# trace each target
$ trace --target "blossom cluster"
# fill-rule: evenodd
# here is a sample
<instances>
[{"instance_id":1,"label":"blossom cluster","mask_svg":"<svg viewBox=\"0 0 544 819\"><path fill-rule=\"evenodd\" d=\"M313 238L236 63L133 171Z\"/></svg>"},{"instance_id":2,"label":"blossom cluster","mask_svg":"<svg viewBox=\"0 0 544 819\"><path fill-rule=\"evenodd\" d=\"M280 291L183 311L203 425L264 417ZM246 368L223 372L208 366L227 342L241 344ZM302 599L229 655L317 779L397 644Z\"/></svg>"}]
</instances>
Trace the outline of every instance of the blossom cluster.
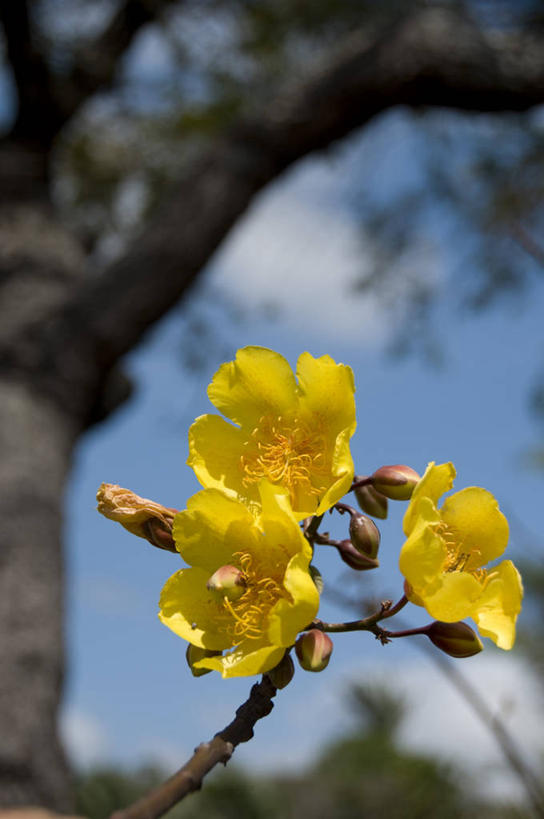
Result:
<instances>
[{"instance_id":1,"label":"blossom cluster","mask_svg":"<svg viewBox=\"0 0 544 819\"><path fill-rule=\"evenodd\" d=\"M453 487L454 465L430 463L422 478L407 467L382 467L369 477L356 477L349 444L356 427L355 390L352 369L326 356L315 358L306 352L299 357L295 374L282 355L260 346L239 349L235 360L221 365L208 388L209 399L226 418L211 413L197 418L189 430L189 463L204 488L188 500L186 509L178 513L111 485L103 485L98 493L99 511L163 549L177 550L188 566L177 571L165 584L159 601L159 620L189 643L187 657L195 677L214 669L226 677L275 672L278 688L289 678L290 651L294 645L301 667L313 671L325 668L333 647L327 631L356 630L354 624L327 624L315 619L319 608L319 592L312 560L316 544L334 545L345 563L360 571L378 567L379 532L370 517L386 517L388 499L410 500L404 519L405 541L400 550L399 568L405 579L403 601L424 607L437 622L409 633L424 633L440 648L453 656L470 656L482 648L479 638L462 620L471 617L482 635L504 649L512 648L522 595L521 577L510 559L486 569L486 565L502 555L508 542L508 524L491 493L474 486L449 496L440 508L438 499ZM350 513L350 538L337 542L317 532L322 514L331 509ZM383 605L380 616L359 621L360 630L370 630L384 642L403 633L385 632L377 623L394 612ZM340 501L352 489L365 515Z\"/></svg>"}]
</instances>

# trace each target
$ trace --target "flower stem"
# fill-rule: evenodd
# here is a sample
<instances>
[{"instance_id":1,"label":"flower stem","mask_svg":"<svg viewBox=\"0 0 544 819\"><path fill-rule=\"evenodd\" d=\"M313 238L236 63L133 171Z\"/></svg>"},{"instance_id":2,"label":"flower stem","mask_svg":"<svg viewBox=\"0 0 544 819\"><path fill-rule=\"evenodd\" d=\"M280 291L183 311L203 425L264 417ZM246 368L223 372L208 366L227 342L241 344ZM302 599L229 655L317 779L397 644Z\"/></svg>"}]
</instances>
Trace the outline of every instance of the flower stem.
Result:
<instances>
[{"instance_id":1,"label":"flower stem","mask_svg":"<svg viewBox=\"0 0 544 819\"><path fill-rule=\"evenodd\" d=\"M337 633L357 631L370 631L380 638L389 636L389 633L377 626L380 621L395 615L407 604L407 597L404 595L394 606L390 600L383 601L378 611L368 617L353 621L336 623L328 623L318 619L314 620L308 628L315 628L326 632ZM398 633L391 636L402 636Z\"/></svg>"},{"instance_id":2,"label":"flower stem","mask_svg":"<svg viewBox=\"0 0 544 819\"><path fill-rule=\"evenodd\" d=\"M369 485L373 482L370 476L356 476L349 490L347 491L352 491L357 488Z\"/></svg>"},{"instance_id":3,"label":"flower stem","mask_svg":"<svg viewBox=\"0 0 544 819\"><path fill-rule=\"evenodd\" d=\"M304 535L313 547L318 531L318 530L323 518L323 514L318 516L314 516L308 519L304 522L303 529ZM309 520L309 523L306 522Z\"/></svg>"},{"instance_id":4,"label":"flower stem","mask_svg":"<svg viewBox=\"0 0 544 819\"><path fill-rule=\"evenodd\" d=\"M337 502L332 509L336 509L340 514L344 514L345 512L349 513L351 517L358 514L357 510L353 507L347 504L341 502Z\"/></svg>"},{"instance_id":5,"label":"flower stem","mask_svg":"<svg viewBox=\"0 0 544 819\"><path fill-rule=\"evenodd\" d=\"M269 714L273 707L272 698L276 695L277 689L265 673L260 682L252 687L249 698L237 710L233 721L209 741L198 746L190 760L175 774L154 790L130 806L115 812L110 819L156 819L161 816L190 793L200 788L205 775L220 762L226 764L238 744L252 738L254 725L260 719Z\"/></svg>"}]
</instances>

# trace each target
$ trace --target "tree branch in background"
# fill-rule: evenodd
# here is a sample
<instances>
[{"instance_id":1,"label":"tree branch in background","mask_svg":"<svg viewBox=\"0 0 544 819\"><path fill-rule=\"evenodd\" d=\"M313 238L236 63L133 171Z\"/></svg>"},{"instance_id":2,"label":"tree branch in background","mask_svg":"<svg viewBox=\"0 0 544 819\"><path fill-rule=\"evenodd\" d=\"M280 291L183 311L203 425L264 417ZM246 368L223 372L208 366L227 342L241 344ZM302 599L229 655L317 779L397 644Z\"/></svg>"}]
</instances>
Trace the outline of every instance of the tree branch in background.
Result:
<instances>
[{"instance_id":1,"label":"tree branch in background","mask_svg":"<svg viewBox=\"0 0 544 819\"><path fill-rule=\"evenodd\" d=\"M263 675L261 681L253 685L248 700L237 709L235 719L221 731L215 735L211 741L198 746L190 760L175 774L160 786L127 808L114 813L111 819L157 819L191 792L200 789L204 776L208 773L219 763L226 764L238 744L249 741L253 736L253 728L258 720L268 715L273 709L272 698L276 695L277 690L267 675Z\"/></svg>"},{"instance_id":2,"label":"tree branch in background","mask_svg":"<svg viewBox=\"0 0 544 819\"><path fill-rule=\"evenodd\" d=\"M415 645L429 657L472 709L474 713L490 732L501 751L508 765L519 779L536 816L544 819L544 792L536 776L526 763L515 739L497 713L493 713L477 689L456 665L441 653L436 651L426 642L415 641ZM340 590L329 585L323 593L335 602L356 610L361 610L361 601L350 597Z\"/></svg>"},{"instance_id":3,"label":"tree branch in background","mask_svg":"<svg viewBox=\"0 0 544 819\"><path fill-rule=\"evenodd\" d=\"M535 260L540 267L544 268L544 248L519 221L514 221L510 227L510 233L514 241L528 254Z\"/></svg>"},{"instance_id":4,"label":"tree branch in background","mask_svg":"<svg viewBox=\"0 0 544 819\"><path fill-rule=\"evenodd\" d=\"M43 54L34 46L32 39L28 4L26 0L15 2L11 0L0 0L0 20L3 26L7 49L7 56L12 69L18 95L18 111L11 135L12 139L31 143L42 142L49 145L52 136L51 125L59 120L60 113L54 100L49 69Z\"/></svg>"},{"instance_id":5,"label":"tree branch in background","mask_svg":"<svg viewBox=\"0 0 544 819\"><path fill-rule=\"evenodd\" d=\"M174 3L180 6L180 0L126 0L120 6L105 29L96 39L87 42L76 51L75 64L66 81L65 77L58 91L63 94L63 111L65 119L69 118L86 99L101 89L108 87L113 83L120 59L131 45L135 37L143 27L157 19L166 8Z\"/></svg>"},{"instance_id":6,"label":"tree branch in background","mask_svg":"<svg viewBox=\"0 0 544 819\"><path fill-rule=\"evenodd\" d=\"M3 25L7 44L7 54L14 76L18 94L18 111L16 121L10 135L10 141L23 140L40 146L47 151L59 131L90 96L113 83L120 59L142 27L155 19L175 0L128 0L122 3L103 32L96 39L86 41L74 54L74 65L70 74L56 77L49 67L45 55L33 44L28 2L24 0L0 0L0 19Z\"/></svg>"},{"instance_id":7,"label":"tree branch in background","mask_svg":"<svg viewBox=\"0 0 544 819\"><path fill-rule=\"evenodd\" d=\"M295 161L345 135L394 105L437 106L483 111L524 110L544 100L544 47L537 37L517 38L485 39L467 20L442 7L409 15L369 45L364 33L353 35L313 77L282 94L264 109L262 119L240 122L199 157L184 173L129 251L100 275L86 280L46 324L12 345L12 356L22 356L44 384L56 391L56 398L72 406L75 395L86 401L89 388L95 389L96 380L140 339L145 331L185 293L237 219L245 211L255 194ZM91 383L81 383L89 374L89 361L94 365Z\"/></svg>"},{"instance_id":8,"label":"tree branch in background","mask_svg":"<svg viewBox=\"0 0 544 819\"><path fill-rule=\"evenodd\" d=\"M488 728L511 769L518 777L522 784L529 801L535 813L535 817L544 817L544 793L538 779L525 762L516 741L507 729L500 716L489 708L484 698L455 664L450 661L439 652L430 652L427 644L421 644L421 648L429 655L458 692L471 707L482 723Z\"/></svg>"}]
</instances>

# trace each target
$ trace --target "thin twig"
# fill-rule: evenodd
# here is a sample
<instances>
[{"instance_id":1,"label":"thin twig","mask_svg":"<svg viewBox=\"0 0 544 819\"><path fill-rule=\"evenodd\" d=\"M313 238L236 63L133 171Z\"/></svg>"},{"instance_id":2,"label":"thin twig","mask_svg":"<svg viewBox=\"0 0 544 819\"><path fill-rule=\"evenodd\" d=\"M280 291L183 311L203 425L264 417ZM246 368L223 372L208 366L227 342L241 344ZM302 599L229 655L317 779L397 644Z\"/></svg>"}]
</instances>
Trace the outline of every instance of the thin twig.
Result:
<instances>
[{"instance_id":1,"label":"thin twig","mask_svg":"<svg viewBox=\"0 0 544 819\"><path fill-rule=\"evenodd\" d=\"M512 770L517 774L523 785L537 817L544 817L544 793L541 786L533 772L524 760L516 742L499 716L490 709L487 703L478 690L457 667L456 665L441 654L430 650L427 644L420 647L426 651L461 695L491 732Z\"/></svg>"},{"instance_id":2,"label":"thin twig","mask_svg":"<svg viewBox=\"0 0 544 819\"><path fill-rule=\"evenodd\" d=\"M348 492L350 492L357 488L373 484L371 476L358 476L356 475L352 484Z\"/></svg>"},{"instance_id":3,"label":"thin twig","mask_svg":"<svg viewBox=\"0 0 544 819\"><path fill-rule=\"evenodd\" d=\"M511 236L520 246L527 253L542 267L544 267L544 247L538 243L521 222L513 221L510 227L510 232Z\"/></svg>"},{"instance_id":4,"label":"thin twig","mask_svg":"<svg viewBox=\"0 0 544 819\"><path fill-rule=\"evenodd\" d=\"M404 594L394 606L391 600L382 601L380 609L373 614L361 619L347 622L331 623L325 622L319 619L315 619L308 628L314 628L325 632L334 633L338 633L358 631L368 631L372 633L384 644L389 641L389 633L376 624L382 620L393 616L405 606L408 601Z\"/></svg>"},{"instance_id":5,"label":"thin twig","mask_svg":"<svg viewBox=\"0 0 544 819\"><path fill-rule=\"evenodd\" d=\"M161 816L190 793L201 788L203 778L219 763L227 764L237 745L252 738L254 725L258 720L268 715L273 708L272 699L278 692L268 676L264 675L261 681L253 686L247 700L237 709L235 719L221 731L216 734L211 741L199 745L191 758L179 771L155 789L128 807L113 813L110 819L156 819Z\"/></svg>"}]
</instances>

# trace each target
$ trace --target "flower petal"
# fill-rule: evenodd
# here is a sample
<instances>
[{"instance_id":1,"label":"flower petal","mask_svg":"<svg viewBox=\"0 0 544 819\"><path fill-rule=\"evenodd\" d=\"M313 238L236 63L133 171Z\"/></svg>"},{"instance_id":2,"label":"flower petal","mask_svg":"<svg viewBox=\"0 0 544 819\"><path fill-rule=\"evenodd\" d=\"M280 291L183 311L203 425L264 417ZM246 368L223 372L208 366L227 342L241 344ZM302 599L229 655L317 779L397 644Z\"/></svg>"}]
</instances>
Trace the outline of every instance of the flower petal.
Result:
<instances>
[{"instance_id":1,"label":"flower petal","mask_svg":"<svg viewBox=\"0 0 544 819\"><path fill-rule=\"evenodd\" d=\"M424 596L424 604L427 611L437 620L444 622L456 622L472 615L482 595L482 584L471 573L454 571L442 574L439 579L439 586L433 594Z\"/></svg>"},{"instance_id":2,"label":"flower petal","mask_svg":"<svg viewBox=\"0 0 544 819\"><path fill-rule=\"evenodd\" d=\"M335 444L331 467L331 471L333 478L329 487L323 496L320 500L317 510L313 511L312 514L320 515L329 509L348 492L353 481L354 471L354 467L350 449L349 442L352 432L350 429L344 429L337 437Z\"/></svg>"},{"instance_id":3,"label":"flower petal","mask_svg":"<svg viewBox=\"0 0 544 819\"><path fill-rule=\"evenodd\" d=\"M309 416L331 432L333 438L344 429L348 432L348 441L356 427L355 402L354 397L355 389L353 373L349 366L338 364L328 355L317 358L306 352L301 354L298 360L296 373L299 382L300 404L302 416Z\"/></svg>"},{"instance_id":4,"label":"flower petal","mask_svg":"<svg viewBox=\"0 0 544 819\"><path fill-rule=\"evenodd\" d=\"M194 645L214 650L219 650L232 646L232 640L224 633L217 630L217 607L205 586L209 576L208 572L199 568L179 570L168 580L162 590L159 605L159 619L176 634Z\"/></svg>"},{"instance_id":5,"label":"flower petal","mask_svg":"<svg viewBox=\"0 0 544 819\"><path fill-rule=\"evenodd\" d=\"M264 534L263 549L272 552L280 547L284 555L292 556L301 551L310 562L311 557L311 547L301 531L298 521L291 507L289 499L289 492L284 488L263 479L258 486L262 504L262 513L258 523Z\"/></svg>"},{"instance_id":6,"label":"flower petal","mask_svg":"<svg viewBox=\"0 0 544 819\"><path fill-rule=\"evenodd\" d=\"M276 646L257 644L253 641L245 641L233 650L222 656L206 658L195 663L195 668L206 668L219 671L224 678L247 676L263 673L275 667L282 660L286 648Z\"/></svg>"},{"instance_id":7,"label":"flower petal","mask_svg":"<svg viewBox=\"0 0 544 819\"><path fill-rule=\"evenodd\" d=\"M195 565L207 570L211 574L221 566L231 563L234 551L254 551L260 536L254 517L248 507L216 489L204 489L189 499L186 510L178 514L174 520L173 535L177 549L188 564Z\"/></svg>"},{"instance_id":8,"label":"flower petal","mask_svg":"<svg viewBox=\"0 0 544 819\"><path fill-rule=\"evenodd\" d=\"M186 463L192 467L199 481L204 487L221 489L234 497L242 496L258 500L257 488L253 485L246 487L242 481L243 475L240 463L241 455L247 436L240 428L232 425L219 416L209 414L198 417L189 429L189 457Z\"/></svg>"},{"instance_id":9,"label":"flower petal","mask_svg":"<svg viewBox=\"0 0 544 819\"><path fill-rule=\"evenodd\" d=\"M422 499L420 506L420 517L411 534L401 548L399 563L400 570L416 594L424 599L428 593L432 593L438 588L439 576L442 571L447 555L446 547L443 540L436 532L432 524L436 514L433 504L427 499ZM426 519L432 521L426 523Z\"/></svg>"},{"instance_id":10,"label":"flower petal","mask_svg":"<svg viewBox=\"0 0 544 819\"><path fill-rule=\"evenodd\" d=\"M308 556L298 553L291 559L285 572L284 586L291 596L290 600L283 598L278 601L271 611L267 635L270 642L276 645L288 646L293 644L299 631L303 630L314 619L319 607L319 594L308 568L309 564Z\"/></svg>"},{"instance_id":11,"label":"flower petal","mask_svg":"<svg viewBox=\"0 0 544 819\"><path fill-rule=\"evenodd\" d=\"M512 561L506 560L499 564L490 575L478 605L477 611L471 615L477 624L481 634L493 640L497 646L505 650L511 649L515 640L515 628L517 616L521 609L521 602L523 595L523 588L520 575Z\"/></svg>"},{"instance_id":12,"label":"flower petal","mask_svg":"<svg viewBox=\"0 0 544 819\"><path fill-rule=\"evenodd\" d=\"M446 492L452 488L454 479L456 475L455 468L451 462L437 465L433 462L430 462L423 476L415 488L409 505L404 517L403 526L405 534L409 535L413 529L417 521L419 504L423 498L428 498L436 505L439 498Z\"/></svg>"},{"instance_id":13,"label":"flower petal","mask_svg":"<svg viewBox=\"0 0 544 819\"><path fill-rule=\"evenodd\" d=\"M500 510L497 501L491 493L481 487L469 487L447 498L439 513L449 529L458 535L463 551L471 556L465 567L468 570L480 567L502 555L508 543L509 531L508 522Z\"/></svg>"},{"instance_id":14,"label":"flower petal","mask_svg":"<svg viewBox=\"0 0 544 819\"><path fill-rule=\"evenodd\" d=\"M208 395L213 404L225 415L250 431L258 424L260 418L265 415L280 416L293 411L297 403L296 383L291 367L283 356L271 350L261 347L246 347L237 351L236 359L221 366L213 378L208 390Z\"/></svg>"}]
</instances>

